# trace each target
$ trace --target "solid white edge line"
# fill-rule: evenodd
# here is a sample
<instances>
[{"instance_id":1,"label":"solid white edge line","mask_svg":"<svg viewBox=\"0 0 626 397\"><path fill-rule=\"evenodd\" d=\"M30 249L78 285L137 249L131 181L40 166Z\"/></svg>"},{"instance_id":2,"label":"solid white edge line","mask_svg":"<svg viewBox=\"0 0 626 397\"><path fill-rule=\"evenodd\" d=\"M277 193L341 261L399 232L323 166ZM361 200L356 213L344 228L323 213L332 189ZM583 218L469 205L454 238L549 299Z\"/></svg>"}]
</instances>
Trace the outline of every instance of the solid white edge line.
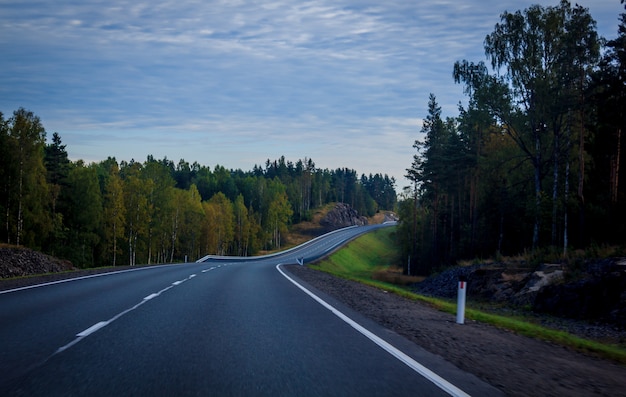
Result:
<instances>
[{"instance_id":1,"label":"solid white edge line","mask_svg":"<svg viewBox=\"0 0 626 397\"><path fill-rule=\"evenodd\" d=\"M304 292L345 322L389 353L447 393L452 396L465 397L469 397L469 395L427 368L417 362L407 355L359 324L297 282L286 274L281 268L281 264L277 264L276 268L281 274Z\"/></svg>"},{"instance_id":2,"label":"solid white edge line","mask_svg":"<svg viewBox=\"0 0 626 397\"><path fill-rule=\"evenodd\" d=\"M106 272L90 275L60 280L38 284L0 291L0 294L5 294L25 290L48 286L58 284L75 281L98 277L100 277L123 273L143 270L154 269L158 267L169 266L178 266L178 264L168 264L164 265L157 265L141 267L133 269L129 269L116 271Z\"/></svg>"}]
</instances>

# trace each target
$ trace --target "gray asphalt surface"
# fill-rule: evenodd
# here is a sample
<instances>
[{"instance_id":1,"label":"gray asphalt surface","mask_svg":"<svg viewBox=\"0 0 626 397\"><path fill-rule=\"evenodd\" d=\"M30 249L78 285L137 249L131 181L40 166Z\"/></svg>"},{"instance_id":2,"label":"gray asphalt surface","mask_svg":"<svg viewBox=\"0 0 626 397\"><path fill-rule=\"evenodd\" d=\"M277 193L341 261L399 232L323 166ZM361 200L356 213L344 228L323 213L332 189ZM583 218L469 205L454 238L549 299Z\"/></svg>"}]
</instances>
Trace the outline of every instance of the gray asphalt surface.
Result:
<instances>
[{"instance_id":1,"label":"gray asphalt surface","mask_svg":"<svg viewBox=\"0 0 626 397\"><path fill-rule=\"evenodd\" d=\"M449 393L379 346L297 287L275 267L280 263L294 263L296 258L314 258L367 228L339 232L282 255L248 261L242 260L209 259L202 263L153 267L15 291L0 293L0 395L51 396L143 396L148 395L259 396L441 396ZM430 361L438 374L470 394L485 395L493 392L492 388L421 350L336 303L331 298L319 295L343 313L416 359Z\"/></svg>"}]
</instances>

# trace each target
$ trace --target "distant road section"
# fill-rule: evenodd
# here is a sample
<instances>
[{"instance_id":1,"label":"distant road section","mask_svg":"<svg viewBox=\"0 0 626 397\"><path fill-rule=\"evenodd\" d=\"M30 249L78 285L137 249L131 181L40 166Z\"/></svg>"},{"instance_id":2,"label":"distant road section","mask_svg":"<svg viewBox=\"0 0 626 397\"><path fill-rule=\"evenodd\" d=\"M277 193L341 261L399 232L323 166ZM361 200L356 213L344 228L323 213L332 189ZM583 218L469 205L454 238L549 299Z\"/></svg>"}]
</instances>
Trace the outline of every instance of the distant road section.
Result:
<instances>
[{"instance_id":1,"label":"distant road section","mask_svg":"<svg viewBox=\"0 0 626 397\"><path fill-rule=\"evenodd\" d=\"M281 254L252 258L207 257L200 263L157 266L0 293L0 395L51 396L83 395L96 396L157 395L252 396L390 396L499 395L494 388L434 357L395 334L371 322L310 288L284 271L280 265L313 260L327 254L358 235L386 225L342 229Z\"/></svg>"}]
</instances>

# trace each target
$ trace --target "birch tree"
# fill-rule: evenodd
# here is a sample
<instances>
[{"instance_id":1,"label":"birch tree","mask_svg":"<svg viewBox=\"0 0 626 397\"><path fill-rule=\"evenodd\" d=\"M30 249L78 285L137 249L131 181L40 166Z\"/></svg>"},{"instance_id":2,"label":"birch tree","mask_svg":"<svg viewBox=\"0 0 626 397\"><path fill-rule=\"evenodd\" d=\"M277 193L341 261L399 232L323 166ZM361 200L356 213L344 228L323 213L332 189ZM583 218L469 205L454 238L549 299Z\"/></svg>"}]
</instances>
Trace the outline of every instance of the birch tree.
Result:
<instances>
[{"instance_id":1,"label":"birch tree","mask_svg":"<svg viewBox=\"0 0 626 397\"><path fill-rule=\"evenodd\" d=\"M203 226L204 234L205 247L206 252L221 255L227 254L235 236L235 219L232 202L223 193L219 192L212 197L209 201L203 203L205 218Z\"/></svg>"},{"instance_id":2,"label":"birch tree","mask_svg":"<svg viewBox=\"0 0 626 397\"><path fill-rule=\"evenodd\" d=\"M49 230L48 195L44 162L45 130L39 118L29 111L21 108L13 113L13 117L8 120L7 134L2 137L8 147L6 162L6 178L3 182L5 195L5 225L7 236L7 242L19 245L38 246L46 236Z\"/></svg>"},{"instance_id":3,"label":"birch tree","mask_svg":"<svg viewBox=\"0 0 626 397\"><path fill-rule=\"evenodd\" d=\"M485 52L495 70L505 70L501 78L483 79L502 91L502 95L484 99L496 101L501 105L503 96L510 101L509 105L491 107L505 126L507 132L525 154L533 166L534 196L534 222L532 236L532 248L538 247L542 225L541 210L544 193L543 182L548 164L553 164L553 201L555 202L564 143L564 128L572 91L567 88L571 86L564 78L571 75L572 67L585 73L593 58L597 42L594 32L595 24L585 9L577 6L574 10L568 1L562 0L557 7L545 7L534 5L523 11L512 13L504 12L494 31L485 38ZM477 82L466 74L463 79L469 86Z\"/></svg>"},{"instance_id":4,"label":"birch tree","mask_svg":"<svg viewBox=\"0 0 626 397\"><path fill-rule=\"evenodd\" d=\"M126 233L128 245L129 265L134 266L137 260L138 250L146 235L149 227L151 210L149 203L148 197L153 185L153 181L149 179L145 180L140 179L141 164L137 163L133 163L126 167L125 172L126 176L124 182L124 205L126 209Z\"/></svg>"},{"instance_id":5,"label":"birch tree","mask_svg":"<svg viewBox=\"0 0 626 397\"><path fill-rule=\"evenodd\" d=\"M114 162L104 188L104 222L106 243L111 254L112 262L112 266L116 266L117 260L117 256L121 251L117 243L124 238L125 234L124 226L126 219L126 210L124 204L124 194L122 182L119 173L117 162Z\"/></svg>"},{"instance_id":6,"label":"birch tree","mask_svg":"<svg viewBox=\"0 0 626 397\"><path fill-rule=\"evenodd\" d=\"M271 231L271 242L273 247L280 249L282 241L282 236L286 231L289 220L293 212L289 203L286 192L280 191L275 194L270 204L268 211L268 225Z\"/></svg>"}]
</instances>

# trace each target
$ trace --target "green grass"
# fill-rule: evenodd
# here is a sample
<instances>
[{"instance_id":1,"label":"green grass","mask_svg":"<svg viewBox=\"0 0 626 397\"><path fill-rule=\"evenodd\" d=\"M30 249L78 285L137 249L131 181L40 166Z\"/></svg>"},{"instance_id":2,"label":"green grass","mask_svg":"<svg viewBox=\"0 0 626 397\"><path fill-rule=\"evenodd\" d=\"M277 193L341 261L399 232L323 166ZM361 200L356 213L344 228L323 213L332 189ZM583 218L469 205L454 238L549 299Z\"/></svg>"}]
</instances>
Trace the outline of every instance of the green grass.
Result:
<instances>
[{"instance_id":1,"label":"green grass","mask_svg":"<svg viewBox=\"0 0 626 397\"><path fill-rule=\"evenodd\" d=\"M422 302L438 310L452 314L456 314L456 302L430 297L423 296L412 292L403 287L374 279L375 274L394 265L397 261L398 255L393 239L395 228L384 228L368 234L361 236L327 258L315 264L309 265L311 268L327 272L339 277L359 282L397 294L406 298ZM521 317L509 317L485 312L471 307L469 302L465 314L466 319L473 320L483 323L490 324L499 328L509 330L521 335L550 342L621 363L626 365L626 349L616 345L612 345L582 338L563 331L547 328L525 320Z\"/></svg>"},{"instance_id":2,"label":"green grass","mask_svg":"<svg viewBox=\"0 0 626 397\"><path fill-rule=\"evenodd\" d=\"M326 259L310 267L321 270L345 278L368 279L375 271L386 268L393 264L396 259L397 253L393 243L393 236L394 228L384 228L364 235L352 241L345 247L337 251Z\"/></svg>"}]
</instances>

